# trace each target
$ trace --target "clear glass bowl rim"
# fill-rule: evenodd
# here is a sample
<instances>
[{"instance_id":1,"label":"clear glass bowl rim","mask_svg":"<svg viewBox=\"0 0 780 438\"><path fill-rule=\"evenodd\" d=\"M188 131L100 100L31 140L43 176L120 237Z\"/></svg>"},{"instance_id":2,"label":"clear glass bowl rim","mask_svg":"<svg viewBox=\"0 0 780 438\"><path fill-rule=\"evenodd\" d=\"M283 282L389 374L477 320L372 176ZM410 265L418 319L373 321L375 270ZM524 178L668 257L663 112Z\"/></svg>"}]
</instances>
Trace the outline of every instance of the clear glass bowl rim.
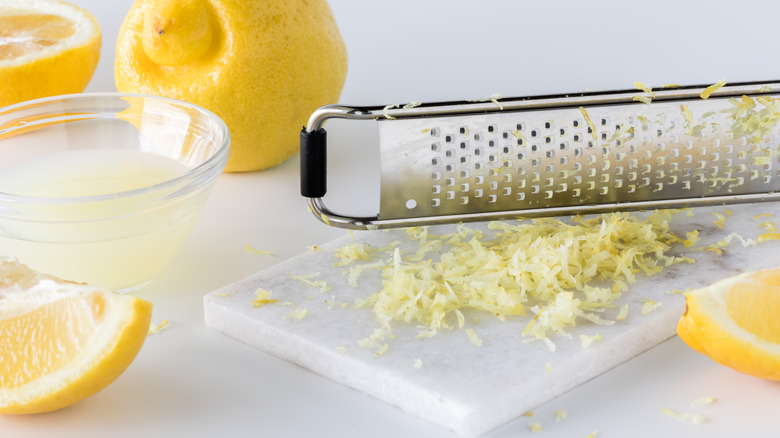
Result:
<instances>
[{"instance_id":1,"label":"clear glass bowl rim","mask_svg":"<svg viewBox=\"0 0 780 438\"><path fill-rule=\"evenodd\" d=\"M12 113L17 110L35 104L43 104L58 101L70 101L92 99L107 99L115 100L125 98L139 98L166 102L185 107L195 110L215 122L219 129L224 133L222 141L215 153L201 164L174 178L152 185L131 190L98 195L65 198L57 197L37 197L0 192L0 203L26 204L67 205L96 202L131 197L168 189L180 185L186 185L191 182L201 182L195 186L205 185L223 171L228 159L231 139L229 129L222 119L214 113L196 104L173 98L153 95L134 93L106 92L90 92L47 97L26 101L0 108L0 115ZM5 130L0 130L0 134L20 128L16 127ZM203 180L202 176L213 171L212 177L208 177ZM44 122L49 119L42 119L35 122Z\"/></svg>"}]
</instances>

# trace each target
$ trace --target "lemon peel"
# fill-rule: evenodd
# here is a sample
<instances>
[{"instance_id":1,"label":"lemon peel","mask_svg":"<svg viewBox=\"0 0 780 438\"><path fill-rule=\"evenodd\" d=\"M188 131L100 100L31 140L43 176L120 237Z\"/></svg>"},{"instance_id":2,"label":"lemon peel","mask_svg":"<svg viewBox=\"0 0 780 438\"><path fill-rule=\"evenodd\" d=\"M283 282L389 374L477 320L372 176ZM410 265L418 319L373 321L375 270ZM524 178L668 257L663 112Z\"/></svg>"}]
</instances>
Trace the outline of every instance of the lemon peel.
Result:
<instances>
[{"instance_id":1,"label":"lemon peel","mask_svg":"<svg viewBox=\"0 0 780 438\"><path fill-rule=\"evenodd\" d=\"M780 324L776 318L780 308L780 268L761 271L749 272L723 279L705 287L685 293L686 309L677 326L677 333L686 344L696 351L708 356L716 362L748 375L771 380L780 380Z\"/></svg>"},{"instance_id":2,"label":"lemon peel","mask_svg":"<svg viewBox=\"0 0 780 438\"><path fill-rule=\"evenodd\" d=\"M78 93L84 90L92 77L99 59L102 37L99 23L87 10L67 2L56 0L4 0L0 12L0 107L28 100L57 95Z\"/></svg>"},{"instance_id":3,"label":"lemon peel","mask_svg":"<svg viewBox=\"0 0 780 438\"><path fill-rule=\"evenodd\" d=\"M98 392L107 386L126 370L140 350L148 334L152 309L152 303L136 297L121 295L96 287L64 281L55 277L35 272L14 259L0 257L0 359L0 413L17 414L48 412L73 404Z\"/></svg>"}]
</instances>

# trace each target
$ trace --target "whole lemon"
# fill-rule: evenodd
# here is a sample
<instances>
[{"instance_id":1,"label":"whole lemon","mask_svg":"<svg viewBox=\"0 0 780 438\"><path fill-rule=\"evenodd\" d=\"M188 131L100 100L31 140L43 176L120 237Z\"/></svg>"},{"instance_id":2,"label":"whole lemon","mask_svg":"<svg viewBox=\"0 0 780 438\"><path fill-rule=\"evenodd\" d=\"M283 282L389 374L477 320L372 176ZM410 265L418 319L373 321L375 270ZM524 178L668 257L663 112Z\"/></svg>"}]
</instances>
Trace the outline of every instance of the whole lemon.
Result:
<instances>
[{"instance_id":1,"label":"whole lemon","mask_svg":"<svg viewBox=\"0 0 780 438\"><path fill-rule=\"evenodd\" d=\"M231 154L226 172L261 170L278 164L298 152L300 130L312 112L320 106L338 101L346 78L347 68L346 48L327 0L136 0L127 15L118 35L115 64L115 80L118 91L158 95L189 101L211 110L224 120L231 132Z\"/></svg>"}]
</instances>

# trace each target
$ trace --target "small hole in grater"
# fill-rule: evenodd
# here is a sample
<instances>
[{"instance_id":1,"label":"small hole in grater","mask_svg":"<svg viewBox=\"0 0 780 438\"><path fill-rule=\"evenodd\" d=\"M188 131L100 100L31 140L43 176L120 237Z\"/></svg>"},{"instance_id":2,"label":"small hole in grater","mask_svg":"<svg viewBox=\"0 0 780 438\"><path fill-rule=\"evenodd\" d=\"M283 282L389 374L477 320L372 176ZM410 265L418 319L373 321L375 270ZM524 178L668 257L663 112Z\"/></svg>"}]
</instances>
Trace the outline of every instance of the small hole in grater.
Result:
<instances>
[{"instance_id":1,"label":"small hole in grater","mask_svg":"<svg viewBox=\"0 0 780 438\"><path fill-rule=\"evenodd\" d=\"M417 205L417 202L413 199L410 199L406 201L406 208L412 210L410 209L414 209Z\"/></svg>"}]
</instances>

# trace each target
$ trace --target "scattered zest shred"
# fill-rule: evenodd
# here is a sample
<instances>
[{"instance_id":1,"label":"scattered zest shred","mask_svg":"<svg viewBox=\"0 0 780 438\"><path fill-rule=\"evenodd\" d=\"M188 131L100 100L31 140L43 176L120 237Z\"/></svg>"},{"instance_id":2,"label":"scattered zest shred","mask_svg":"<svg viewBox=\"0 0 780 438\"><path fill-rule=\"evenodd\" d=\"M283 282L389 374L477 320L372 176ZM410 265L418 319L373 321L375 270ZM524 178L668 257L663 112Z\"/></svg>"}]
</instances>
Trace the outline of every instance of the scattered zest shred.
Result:
<instances>
[{"instance_id":1,"label":"scattered zest shred","mask_svg":"<svg viewBox=\"0 0 780 438\"><path fill-rule=\"evenodd\" d=\"M377 357L384 355L387 351L389 347L389 344L387 343L383 344L380 349L375 352L374 356Z\"/></svg>"},{"instance_id":2,"label":"scattered zest shred","mask_svg":"<svg viewBox=\"0 0 780 438\"><path fill-rule=\"evenodd\" d=\"M726 216L722 214L713 212L712 215L716 217L717 218L713 222L717 227L722 229L724 225L726 220Z\"/></svg>"},{"instance_id":3,"label":"scattered zest shred","mask_svg":"<svg viewBox=\"0 0 780 438\"><path fill-rule=\"evenodd\" d=\"M265 251L259 250L254 248L248 244L245 244L244 246L246 250L247 251L251 253L262 255L269 255L273 253L270 251Z\"/></svg>"},{"instance_id":4,"label":"scattered zest shred","mask_svg":"<svg viewBox=\"0 0 780 438\"><path fill-rule=\"evenodd\" d=\"M598 140L598 138L596 132L595 126L589 115L584 107L580 106L579 109L583 116L587 124L591 131L592 136L594 140Z\"/></svg>"},{"instance_id":5,"label":"scattered zest shred","mask_svg":"<svg viewBox=\"0 0 780 438\"><path fill-rule=\"evenodd\" d=\"M168 320L163 319L159 324L154 324L153 322L150 326L148 333L150 335L158 334L167 327L169 323Z\"/></svg>"},{"instance_id":6,"label":"scattered zest shred","mask_svg":"<svg viewBox=\"0 0 780 438\"><path fill-rule=\"evenodd\" d=\"M618 314L615 319L618 320L625 320L628 314L629 308L628 304L625 304L621 306L621 307Z\"/></svg>"},{"instance_id":7,"label":"scattered zest shred","mask_svg":"<svg viewBox=\"0 0 780 438\"><path fill-rule=\"evenodd\" d=\"M489 98L483 99L467 99L468 102L491 102L496 105L499 109L499 110L503 110L503 106L499 103L499 99L503 98L504 97L500 94L494 93L496 94L492 94Z\"/></svg>"},{"instance_id":8,"label":"scattered zest shred","mask_svg":"<svg viewBox=\"0 0 780 438\"><path fill-rule=\"evenodd\" d=\"M584 335L580 335L581 342L583 348L587 348L591 346L594 342L601 341L603 338L603 336L597 333L596 334L592 336Z\"/></svg>"},{"instance_id":9,"label":"scattered zest shred","mask_svg":"<svg viewBox=\"0 0 780 438\"><path fill-rule=\"evenodd\" d=\"M658 302L651 300L642 300L643 304L643 306L641 312L644 316L655 311L662 306L663 302Z\"/></svg>"},{"instance_id":10,"label":"scattered zest shred","mask_svg":"<svg viewBox=\"0 0 780 438\"><path fill-rule=\"evenodd\" d=\"M321 292L325 292L332 289L324 280L314 280L314 278L320 275L320 272L317 272L304 275L294 275L290 277L307 285L317 288Z\"/></svg>"},{"instance_id":11,"label":"scattered zest shred","mask_svg":"<svg viewBox=\"0 0 780 438\"><path fill-rule=\"evenodd\" d=\"M691 405L694 406L702 406L709 405L715 402L715 398L712 396L705 396L707 397L702 397L692 401Z\"/></svg>"},{"instance_id":12,"label":"scattered zest shred","mask_svg":"<svg viewBox=\"0 0 780 438\"><path fill-rule=\"evenodd\" d=\"M700 415L686 412L678 413L667 408L663 408L662 411L663 414L684 422L690 422L695 424L699 424L705 422L706 418Z\"/></svg>"},{"instance_id":13,"label":"scattered zest shred","mask_svg":"<svg viewBox=\"0 0 780 438\"><path fill-rule=\"evenodd\" d=\"M483 342L476 334L471 328L465 330L471 343L479 347L481 347L483 343Z\"/></svg>"},{"instance_id":14,"label":"scattered zest shred","mask_svg":"<svg viewBox=\"0 0 780 438\"><path fill-rule=\"evenodd\" d=\"M711 94L726 85L726 79L722 79L716 83L709 86L700 94L701 99L706 99L710 97Z\"/></svg>"},{"instance_id":15,"label":"scattered zest shred","mask_svg":"<svg viewBox=\"0 0 780 438\"><path fill-rule=\"evenodd\" d=\"M419 358L415 358L413 362L413 367L417 369L423 368L422 367L423 363L421 359Z\"/></svg>"},{"instance_id":16,"label":"scattered zest shred","mask_svg":"<svg viewBox=\"0 0 780 438\"><path fill-rule=\"evenodd\" d=\"M287 319L303 320L307 315L307 309L305 308L300 308L292 311L286 316L282 319L288 320Z\"/></svg>"},{"instance_id":17,"label":"scattered zest shred","mask_svg":"<svg viewBox=\"0 0 780 438\"><path fill-rule=\"evenodd\" d=\"M639 90L643 91L647 93L652 97L656 96L653 92L651 87L641 82L635 81L634 83L634 87L638 90Z\"/></svg>"},{"instance_id":18,"label":"scattered zest shred","mask_svg":"<svg viewBox=\"0 0 780 438\"><path fill-rule=\"evenodd\" d=\"M773 240L780 240L780 233L774 232L770 233L764 233L758 236L757 235L756 241L760 243L761 242L763 242Z\"/></svg>"},{"instance_id":19,"label":"scattered zest shred","mask_svg":"<svg viewBox=\"0 0 780 438\"><path fill-rule=\"evenodd\" d=\"M687 105L683 104L681 107L681 111L688 128L688 134L692 136L694 127L695 124L693 116L689 109Z\"/></svg>"},{"instance_id":20,"label":"scattered zest shred","mask_svg":"<svg viewBox=\"0 0 780 438\"><path fill-rule=\"evenodd\" d=\"M651 97L644 95L636 95L632 97L632 100L640 102L645 104L649 104L653 103Z\"/></svg>"},{"instance_id":21,"label":"scattered zest shred","mask_svg":"<svg viewBox=\"0 0 780 438\"><path fill-rule=\"evenodd\" d=\"M567 418L567 412L562 410L556 410L555 413L555 422L559 422L562 421Z\"/></svg>"},{"instance_id":22,"label":"scattered zest shred","mask_svg":"<svg viewBox=\"0 0 780 438\"><path fill-rule=\"evenodd\" d=\"M395 117L389 115L388 111L393 108L400 108L400 104L392 104L385 106L382 111L383 111L383 115L386 119L390 120L395 119Z\"/></svg>"},{"instance_id":23,"label":"scattered zest shred","mask_svg":"<svg viewBox=\"0 0 780 438\"><path fill-rule=\"evenodd\" d=\"M594 431L587 435L586 434L586 438L596 438L598 436L599 432L598 430L594 430Z\"/></svg>"},{"instance_id":24,"label":"scattered zest shred","mask_svg":"<svg viewBox=\"0 0 780 438\"><path fill-rule=\"evenodd\" d=\"M531 431L532 432L538 432L542 431L542 427L540 422L534 422L529 424L529 428Z\"/></svg>"},{"instance_id":25,"label":"scattered zest shred","mask_svg":"<svg viewBox=\"0 0 780 438\"><path fill-rule=\"evenodd\" d=\"M266 304L276 303L279 300L275 299L271 299L272 292L268 290L262 288L258 288L255 293L254 296L255 299L251 302L253 307L259 308Z\"/></svg>"}]
</instances>

